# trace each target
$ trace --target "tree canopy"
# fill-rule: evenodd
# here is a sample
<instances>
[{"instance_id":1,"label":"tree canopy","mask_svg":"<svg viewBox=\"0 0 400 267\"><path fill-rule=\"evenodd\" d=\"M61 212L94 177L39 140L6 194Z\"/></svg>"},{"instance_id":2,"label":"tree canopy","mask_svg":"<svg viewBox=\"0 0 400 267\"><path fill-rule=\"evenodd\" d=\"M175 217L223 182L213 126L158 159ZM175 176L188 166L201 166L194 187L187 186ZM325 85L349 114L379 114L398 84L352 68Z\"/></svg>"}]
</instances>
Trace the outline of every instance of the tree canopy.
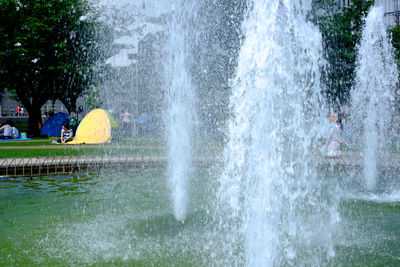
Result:
<instances>
[{"instance_id":1,"label":"tree canopy","mask_svg":"<svg viewBox=\"0 0 400 267\"><path fill-rule=\"evenodd\" d=\"M395 54L396 60L399 66L400 62L400 26L398 25L395 26L389 29L389 31L391 35L392 40L392 44L395 50Z\"/></svg>"},{"instance_id":2,"label":"tree canopy","mask_svg":"<svg viewBox=\"0 0 400 267\"><path fill-rule=\"evenodd\" d=\"M333 107L346 103L349 98L350 91L353 85L354 79L354 71L356 62L357 50L356 46L359 42L362 35L362 31L364 23L364 19L369 9L375 2L371 0L352 0L348 7L339 10L336 3L331 0L315 0L314 7L314 21L318 24L322 34L324 45L325 56L328 62L327 69L325 76L325 81L327 85L326 97ZM326 10L331 10L331 12L326 12ZM319 12L322 8L323 12Z\"/></svg>"},{"instance_id":3,"label":"tree canopy","mask_svg":"<svg viewBox=\"0 0 400 267\"><path fill-rule=\"evenodd\" d=\"M101 58L96 41L96 33L95 29L97 25L94 15L90 16L88 2L83 0L0 0L0 88L15 92L17 96L29 113L29 131L33 134L38 134L41 121L41 114L40 109L45 102L50 99L58 99L62 101L69 111L74 110L77 97L81 95L91 82L94 63Z\"/></svg>"}]
</instances>

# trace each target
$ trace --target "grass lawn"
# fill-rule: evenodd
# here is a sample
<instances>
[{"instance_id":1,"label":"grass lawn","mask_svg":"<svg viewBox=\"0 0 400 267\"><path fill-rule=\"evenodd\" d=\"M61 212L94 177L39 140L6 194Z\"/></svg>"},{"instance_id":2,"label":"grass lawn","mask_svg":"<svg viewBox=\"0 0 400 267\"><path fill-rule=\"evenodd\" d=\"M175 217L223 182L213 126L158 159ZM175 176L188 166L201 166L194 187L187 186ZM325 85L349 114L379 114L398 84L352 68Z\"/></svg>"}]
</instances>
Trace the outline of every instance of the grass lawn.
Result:
<instances>
[{"instance_id":1,"label":"grass lawn","mask_svg":"<svg viewBox=\"0 0 400 267\"><path fill-rule=\"evenodd\" d=\"M0 141L0 158L46 157L65 156L92 155L166 155L166 141L159 137L151 137L125 138L121 140L114 140L110 143L95 145L76 145L54 144L51 142L59 138L53 137L49 138L34 138L33 140L21 141ZM209 144L198 142L197 146L194 147L195 153L203 154L211 154L218 153L220 146L212 146L211 151Z\"/></svg>"},{"instance_id":2,"label":"grass lawn","mask_svg":"<svg viewBox=\"0 0 400 267\"><path fill-rule=\"evenodd\" d=\"M1 141L0 144L0 149L1 147L10 146L15 146L19 147L20 146L43 146L52 145L52 140L43 141L39 140L35 140L34 142L30 141Z\"/></svg>"},{"instance_id":3,"label":"grass lawn","mask_svg":"<svg viewBox=\"0 0 400 267\"><path fill-rule=\"evenodd\" d=\"M119 141L114 140L110 143L98 145L101 146L108 146L106 145L115 146L119 146L117 145L124 146L162 146L166 143L160 138L125 138ZM36 137L31 140L21 141L0 141L0 147L3 146L34 146L53 145L51 142L60 138L54 137L44 138L40 137Z\"/></svg>"},{"instance_id":4,"label":"grass lawn","mask_svg":"<svg viewBox=\"0 0 400 267\"><path fill-rule=\"evenodd\" d=\"M67 156L92 155L160 155L164 154L164 150L156 149L127 149L87 148L73 149L75 148L66 148L64 149L16 149L12 149L0 150L0 158L20 158L29 157L33 158L38 157L44 157Z\"/></svg>"},{"instance_id":5,"label":"grass lawn","mask_svg":"<svg viewBox=\"0 0 400 267\"><path fill-rule=\"evenodd\" d=\"M34 138L33 140L23 141L4 141L0 142L0 158L44 157L65 156L90 155L161 155L166 151L162 146L163 144L161 140L157 139L142 138L127 140L115 141L106 144L92 145L78 145L80 146L72 145L52 144L52 142L58 138ZM22 148L26 146L26 150ZM140 146L143 148L136 148Z\"/></svg>"}]
</instances>

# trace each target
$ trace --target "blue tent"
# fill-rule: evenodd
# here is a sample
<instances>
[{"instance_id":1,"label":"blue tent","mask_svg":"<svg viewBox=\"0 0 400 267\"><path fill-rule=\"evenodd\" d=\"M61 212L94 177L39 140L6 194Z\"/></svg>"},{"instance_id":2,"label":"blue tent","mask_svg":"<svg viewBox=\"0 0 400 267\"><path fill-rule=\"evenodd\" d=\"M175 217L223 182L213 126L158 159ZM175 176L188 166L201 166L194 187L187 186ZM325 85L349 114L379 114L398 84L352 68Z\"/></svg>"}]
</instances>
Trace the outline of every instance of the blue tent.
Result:
<instances>
[{"instance_id":1,"label":"blue tent","mask_svg":"<svg viewBox=\"0 0 400 267\"><path fill-rule=\"evenodd\" d=\"M143 113L138 117L136 121L138 124L138 128L139 134L156 134L160 132L161 130L161 119L157 115L150 113Z\"/></svg>"},{"instance_id":2,"label":"blue tent","mask_svg":"<svg viewBox=\"0 0 400 267\"><path fill-rule=\"evenodd\" d=\"M55 136L60 137L62 126L64 122L69 120L69 116L66 114L62 112L58 112L46 121L46 123L42 126L40 134L42 136Z\"/></svg>"},{"instance_id":3,"label":"blue tent","mask_svg":"<svg viewBox=\"0 0 400 267\"><path fill-rule=\"evenodd\" d=\"M150 115L146 113L144 113L140 115L137 119L137 123L143 124L148 122L149 120Z\"/></svg>"}]
</instances>

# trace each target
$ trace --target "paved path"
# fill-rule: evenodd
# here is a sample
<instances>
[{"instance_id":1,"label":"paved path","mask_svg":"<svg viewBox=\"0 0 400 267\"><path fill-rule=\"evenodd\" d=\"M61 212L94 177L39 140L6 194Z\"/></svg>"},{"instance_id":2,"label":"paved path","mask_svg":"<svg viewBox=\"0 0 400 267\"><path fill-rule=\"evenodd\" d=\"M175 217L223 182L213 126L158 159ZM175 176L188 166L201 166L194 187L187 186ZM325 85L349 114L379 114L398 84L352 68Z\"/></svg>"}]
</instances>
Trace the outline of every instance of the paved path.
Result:
<instances>
[{"instance_id":1,"label":"paved path","mask_svg":"<svg viewBox=\"0 0 400 267\"><path fill-rule=\"evenodd\" d=\"M364 158L360 152L342 152L340 156L335 158L329 157L324 156L319 153L319 159L323 164L338 165L353 168L357 167L361 168L364 164ZM400 171L400 154L388 153L390 154L377 154L377 167L380 167L394 169Z\"/></svg>"},{"instance_id":2,"label":"paved path","mask_svg":"<svg viewBox=\"0 0 400 267\"><path fill-rule=\"evenodd\" d=\"M48 157L26 158L12 158L0 159L0 175L7 176L29 176L47 174L63 173L77 171L98 171L105 168L165 168L167 164L167 159L165 155L86 155L82 156L68 156ZM343 152L340 157L331 158L323 156L318 153L315 156L316 164L323 168L329 168L333 167L345 170L360 170L364 164L361 154L356 152ZM400 154L385 154L378 156L377 164L378 169L390 170L391 171L400 172ZM218 160L213 156L196 156L194 164L201 167L208 167L213 165ZM157 146L139 146L130 148L160 149L165 147Z\"/></svg>"},{"instance_id":3,"label":"paved path","mask_svg":"<svg viewBox=\"0 0 400 267\"><path fill-rule=\"evenodd\" d=\"M165 146L151 145L100 145L92 144L94 145L89 144L75 145L65 145L61 144L57 145L53 144L54 145L47 145L25 146L0 146L0 150L13 150L36 149L83 149L87 148L110 149L141 149L158 150L167 149L167 147ZM201 147L204 149L216 151L214 150L220 150L224 149L221 147Z\"/></svg>"},{"instance_id":4,"label":"paved path","mask_svg":"<svg viewBox=\"0 0 400 267\"><path fill-rule=\"evenodd\" d=\"M89 148L110 149L164 149L167 147L161 146L140 146L118 145L89 145L91 144L83 145L63 145L59 144L61 145L45 145L39 146L41 145L33 146L0 146L0 150L14 150L35 149L78 149Z\"/></svg>"},{"instance_id":5,"label":"paved path","mask_svg":"<svg viewBox=\"0 0 400 267\"><path fill-rule=\"evenodd\" d=\"M112 168L116 169L121 168L166 168L167 160L166 156L156 155L87 155L85 156L67 156L49 157L27 158L16 158L0 159L0 176L28 176L48 174L63 173L78 171L98 171L105 168ZM206 156L196 157L195 165L203 167L209 166L215 161L215 157Z\"/></svg>"}]
</instances>

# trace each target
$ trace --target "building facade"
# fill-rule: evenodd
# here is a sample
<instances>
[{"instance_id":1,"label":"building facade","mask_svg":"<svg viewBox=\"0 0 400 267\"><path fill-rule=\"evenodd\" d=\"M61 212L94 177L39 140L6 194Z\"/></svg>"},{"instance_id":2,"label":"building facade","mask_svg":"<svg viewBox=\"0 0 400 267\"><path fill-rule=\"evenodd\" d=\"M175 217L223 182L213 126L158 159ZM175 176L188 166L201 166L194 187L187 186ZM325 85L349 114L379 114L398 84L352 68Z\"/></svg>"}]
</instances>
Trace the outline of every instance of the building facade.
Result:
<instances>
[{"instance_id":1,"label":"building facade","mask_svg":"<svg viewBox=\"0 0 400 267\"><path fill-rule=\"evenodd\" d=\"M385 22L387 26L395 26L400 24L399 13L399 5L400 1L398 0L376 0L378 3L378 1L382 1L384 6L385 12Z\"/></svg>"},{"instance_id":2,"label":"building facade","mask_svg":"<svg viewBox=\"0 0 400 267\"><path fill-rule=\"evenodd\" d=\"M1 94L0 107L0 117L28 117L29 115L28 113L21 103L13 99L10 93L5 92ZM42 112L42 116L46 116L51 113L62 112L68 113L66 108L61 102L57 100L54 102L49 100L41 108Z\"/></svg>"},{"instance_id":3,"label":"building facade","mask_svg":"<svg viewBox=\"0 0 400 267\"><path fill-rule=\"evenodd\" d=\"M376 4L380 4L383 5L385 14L385 22L386 26L391 27L398 25L399 25L399 6L399 0L375 0ZM337 0L337 2L340 8L345 8L351 5L351 0Z\"/></svg>"}]
</instances>

